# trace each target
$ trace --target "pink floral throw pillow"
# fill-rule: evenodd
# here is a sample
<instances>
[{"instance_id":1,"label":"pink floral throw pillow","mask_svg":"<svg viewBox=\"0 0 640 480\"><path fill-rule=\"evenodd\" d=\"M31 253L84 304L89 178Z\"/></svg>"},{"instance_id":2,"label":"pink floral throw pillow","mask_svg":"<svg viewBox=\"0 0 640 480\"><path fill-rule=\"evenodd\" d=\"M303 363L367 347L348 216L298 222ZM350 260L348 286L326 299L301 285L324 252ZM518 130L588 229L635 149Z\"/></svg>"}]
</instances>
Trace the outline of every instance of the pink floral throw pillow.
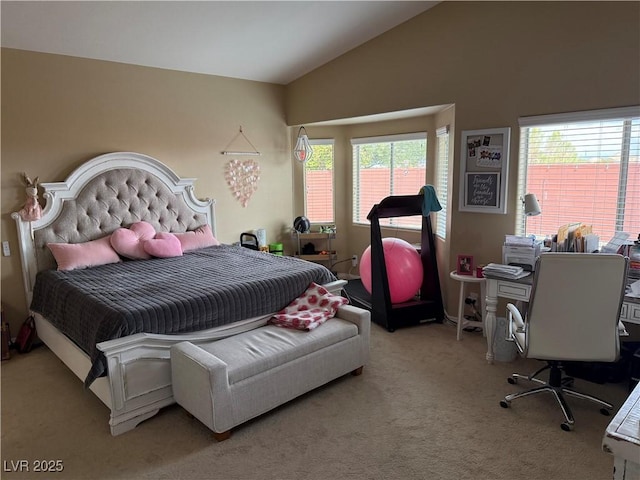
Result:
<instances>
[{"instance_id":1,"label":"pink floral throw pillow","mask_svg":"<svg viewBox=\"0 0 640 480\"><path fill-rule=\"evenodd\" d=\"M132 224L129 228L120 227L111 234L111 245L116 252L123 257L136 260L139 259L148 259L152 256L144 250L144 241L153 239L156 234L155 228L148 222L141 221Z\"/></svg>"},{"instance_id":2,"label":"pink floral throw pillow","mask_svg":"<svg viewBox=\"0 0 640 480\"><path fill-rule=\"evenodd\" d=\"M270 323L282 327L311 331L331 318L334 317L339 307L348 303L347 299L343 297L331 294L327 289L317 284L312 282L305 292L293 301L286 307L271 318Z\"/></svg>"}]
</instances>

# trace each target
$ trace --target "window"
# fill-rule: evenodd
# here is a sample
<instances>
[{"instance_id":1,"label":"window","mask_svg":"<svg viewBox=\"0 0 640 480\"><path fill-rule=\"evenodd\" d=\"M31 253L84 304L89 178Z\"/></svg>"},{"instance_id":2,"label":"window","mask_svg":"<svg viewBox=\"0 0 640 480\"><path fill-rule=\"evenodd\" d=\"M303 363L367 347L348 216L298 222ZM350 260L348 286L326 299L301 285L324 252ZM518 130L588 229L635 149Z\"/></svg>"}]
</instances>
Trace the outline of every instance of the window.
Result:
<instances>
[{"instance_id":1,"label":"window","mask_svg":"<svg viewBox=\"0 0 640 480\"><path fill-rule=\"evenodd\" d=\"M320 224L318 223L331 224L335 223L334 214L334 180L333 176L334 168L334 142L332 139L328 140L309 140L313 148L313 153L310 159L304 163L304 189L305 215L311 223Z\"/></svg>"},{"instance_id":2,"label":"window","mask_svg":"<svg viewBox=\"0 0 640 480\"><path fill-rule=\"evenodd\" d=\"M386 197L392 195L416 195L425 183L426 173L426 132L408 134L352 139L353 161L353 222L357 224L369 224L367 216L373 206ZM420 229L422 224L421 216L381 219L380 225L396 226L415 229Z\"/></svg>"},{"instance_id":3,"label":"window","mask_svg":"<svg viewBox=\"0 0 640 480\"><path fill-rule=\"evenodd\" d=\"M436 235L442 239L446 239L446 227L448 207L447 201L448 197L449 165L449 127L448 126L437 129L436 133L437 139L437 162L435 168L435 185L434 185L439 202L443 209L436 213Z\"/></svg>"},{"instance_id":4,"label":"window","mask_svg":"<svg viewBox=\"0 0 640 480\"><path fill-rule=\"evenodd\" d=\"M601 243L606 243L616 231L625 231L634 237L640 230L640 106L565 114L520 118L520 165L518 185L519 199L526 193L534 193L537 197L542 211L541 215L525 218L522 209L518 209L517 232L544 236L557 233L558 227L569 223L580 222L593 227L593 233L599 235Z\"/></svg>"}]
</instances>

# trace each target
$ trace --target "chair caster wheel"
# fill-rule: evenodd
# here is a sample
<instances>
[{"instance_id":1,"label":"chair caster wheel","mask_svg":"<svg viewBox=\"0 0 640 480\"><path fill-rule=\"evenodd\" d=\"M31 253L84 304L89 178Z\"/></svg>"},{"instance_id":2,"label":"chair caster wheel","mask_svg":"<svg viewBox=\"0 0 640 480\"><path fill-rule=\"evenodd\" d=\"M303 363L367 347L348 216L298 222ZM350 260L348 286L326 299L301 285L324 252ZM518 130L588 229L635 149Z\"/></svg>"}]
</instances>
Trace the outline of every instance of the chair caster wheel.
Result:
<instances>
[{"instance_id":1,"label":"chair caster wheel","mask_svg":"<svg viewBox=\"0 0 640 480\"><path fill-rule=\"evenodd\" d=\"M568 423L569 422L565 422L561 424L561 429L568 432L573 430L573 425Z\"/></svg>"},{"instance_id":2,"label":"chair caster wheel","mask_svg":"<svg viewBox=\"0 0 640 480\"><path fill-rule=\"evenodd\" d=\"M609 416L611 415L611 411L610 410L603 407L603 408L600 409L600 413L605 416Z\"/></svg>"},{"instance_id":3,"label":"chair caster wheel","mask_svg":"<svg viewBox=\"0 0 640 480\"><path fill-rule=\"evenodd\" d=\"M513 377L510 377L507 379L508 383L513 385L517 384L517 379Z\"/></svg>"},{"instance_id":4,"label":"chair caster wheel","mask_svg":"<svg viewBox=\"0 0 640 480\"><path fill-rule=\"evenodd\" d=\"M509 408L510 404L510 403L505 400L501 400L503 401L500 401L500 406L503 408Z\"/></svg>"}]
</instances>

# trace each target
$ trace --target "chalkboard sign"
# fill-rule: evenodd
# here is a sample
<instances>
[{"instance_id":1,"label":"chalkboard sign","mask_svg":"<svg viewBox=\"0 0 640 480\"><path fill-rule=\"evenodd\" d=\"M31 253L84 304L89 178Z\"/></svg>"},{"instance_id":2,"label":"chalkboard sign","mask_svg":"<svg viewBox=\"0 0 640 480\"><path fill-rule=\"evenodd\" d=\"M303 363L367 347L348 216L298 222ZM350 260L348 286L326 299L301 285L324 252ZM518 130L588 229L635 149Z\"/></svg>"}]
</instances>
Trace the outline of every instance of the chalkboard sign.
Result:
<instances>
[{"instance_id":1,"label":"chalkboard sign","mask_svg":"<svg viewBox=\"0 0 640 480\"><path fill-rule=\"evenodd\" d=\"M510 141L510 127L476 130L464 130L461 135L460 168L459 210L468 212L502 214L507 214L507 187Z\"/></svg>"},{"instance_id":2,"label":"chalkboard sign","mask_svg":"<svg viewBox=\"0 0 640 480\"><path fill-rule=\"evenodd\" d=\"M466 191L465 205L469 207L498 207L500 203L499 195L500 173L466 173Z\"/></svg>"}]
</instances>

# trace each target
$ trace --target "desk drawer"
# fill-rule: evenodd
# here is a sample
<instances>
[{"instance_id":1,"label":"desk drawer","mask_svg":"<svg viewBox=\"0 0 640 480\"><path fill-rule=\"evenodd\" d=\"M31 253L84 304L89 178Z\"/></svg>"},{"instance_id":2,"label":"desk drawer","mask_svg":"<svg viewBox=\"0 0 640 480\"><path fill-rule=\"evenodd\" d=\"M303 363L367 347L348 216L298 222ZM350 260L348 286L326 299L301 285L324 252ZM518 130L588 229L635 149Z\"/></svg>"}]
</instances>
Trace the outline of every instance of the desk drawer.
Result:
<instances>
[{"instance_id":1,"label":"desk drawer","mask_svg":"<svg viewBox=\"0 0 640 480\"><path fill-rule=\"evenodd\" d=\"M620 319L626 322L637 324L640 324L640 304L635 303L625 302L622 307L621 312Z\"/></svg>"},{"instance_id":2,"label":"desk drawer","mask_svg":"<svg viewBox=\"0 0 640 480\"><path fill-rule=\"evenodd\" d=\"M528 301L530 295L531 289L531 285L512 283L514 282L505 282L499 281L497 287L497 292L498 296L508 298L524 301Z\"/></svg>"}]
</instances>

